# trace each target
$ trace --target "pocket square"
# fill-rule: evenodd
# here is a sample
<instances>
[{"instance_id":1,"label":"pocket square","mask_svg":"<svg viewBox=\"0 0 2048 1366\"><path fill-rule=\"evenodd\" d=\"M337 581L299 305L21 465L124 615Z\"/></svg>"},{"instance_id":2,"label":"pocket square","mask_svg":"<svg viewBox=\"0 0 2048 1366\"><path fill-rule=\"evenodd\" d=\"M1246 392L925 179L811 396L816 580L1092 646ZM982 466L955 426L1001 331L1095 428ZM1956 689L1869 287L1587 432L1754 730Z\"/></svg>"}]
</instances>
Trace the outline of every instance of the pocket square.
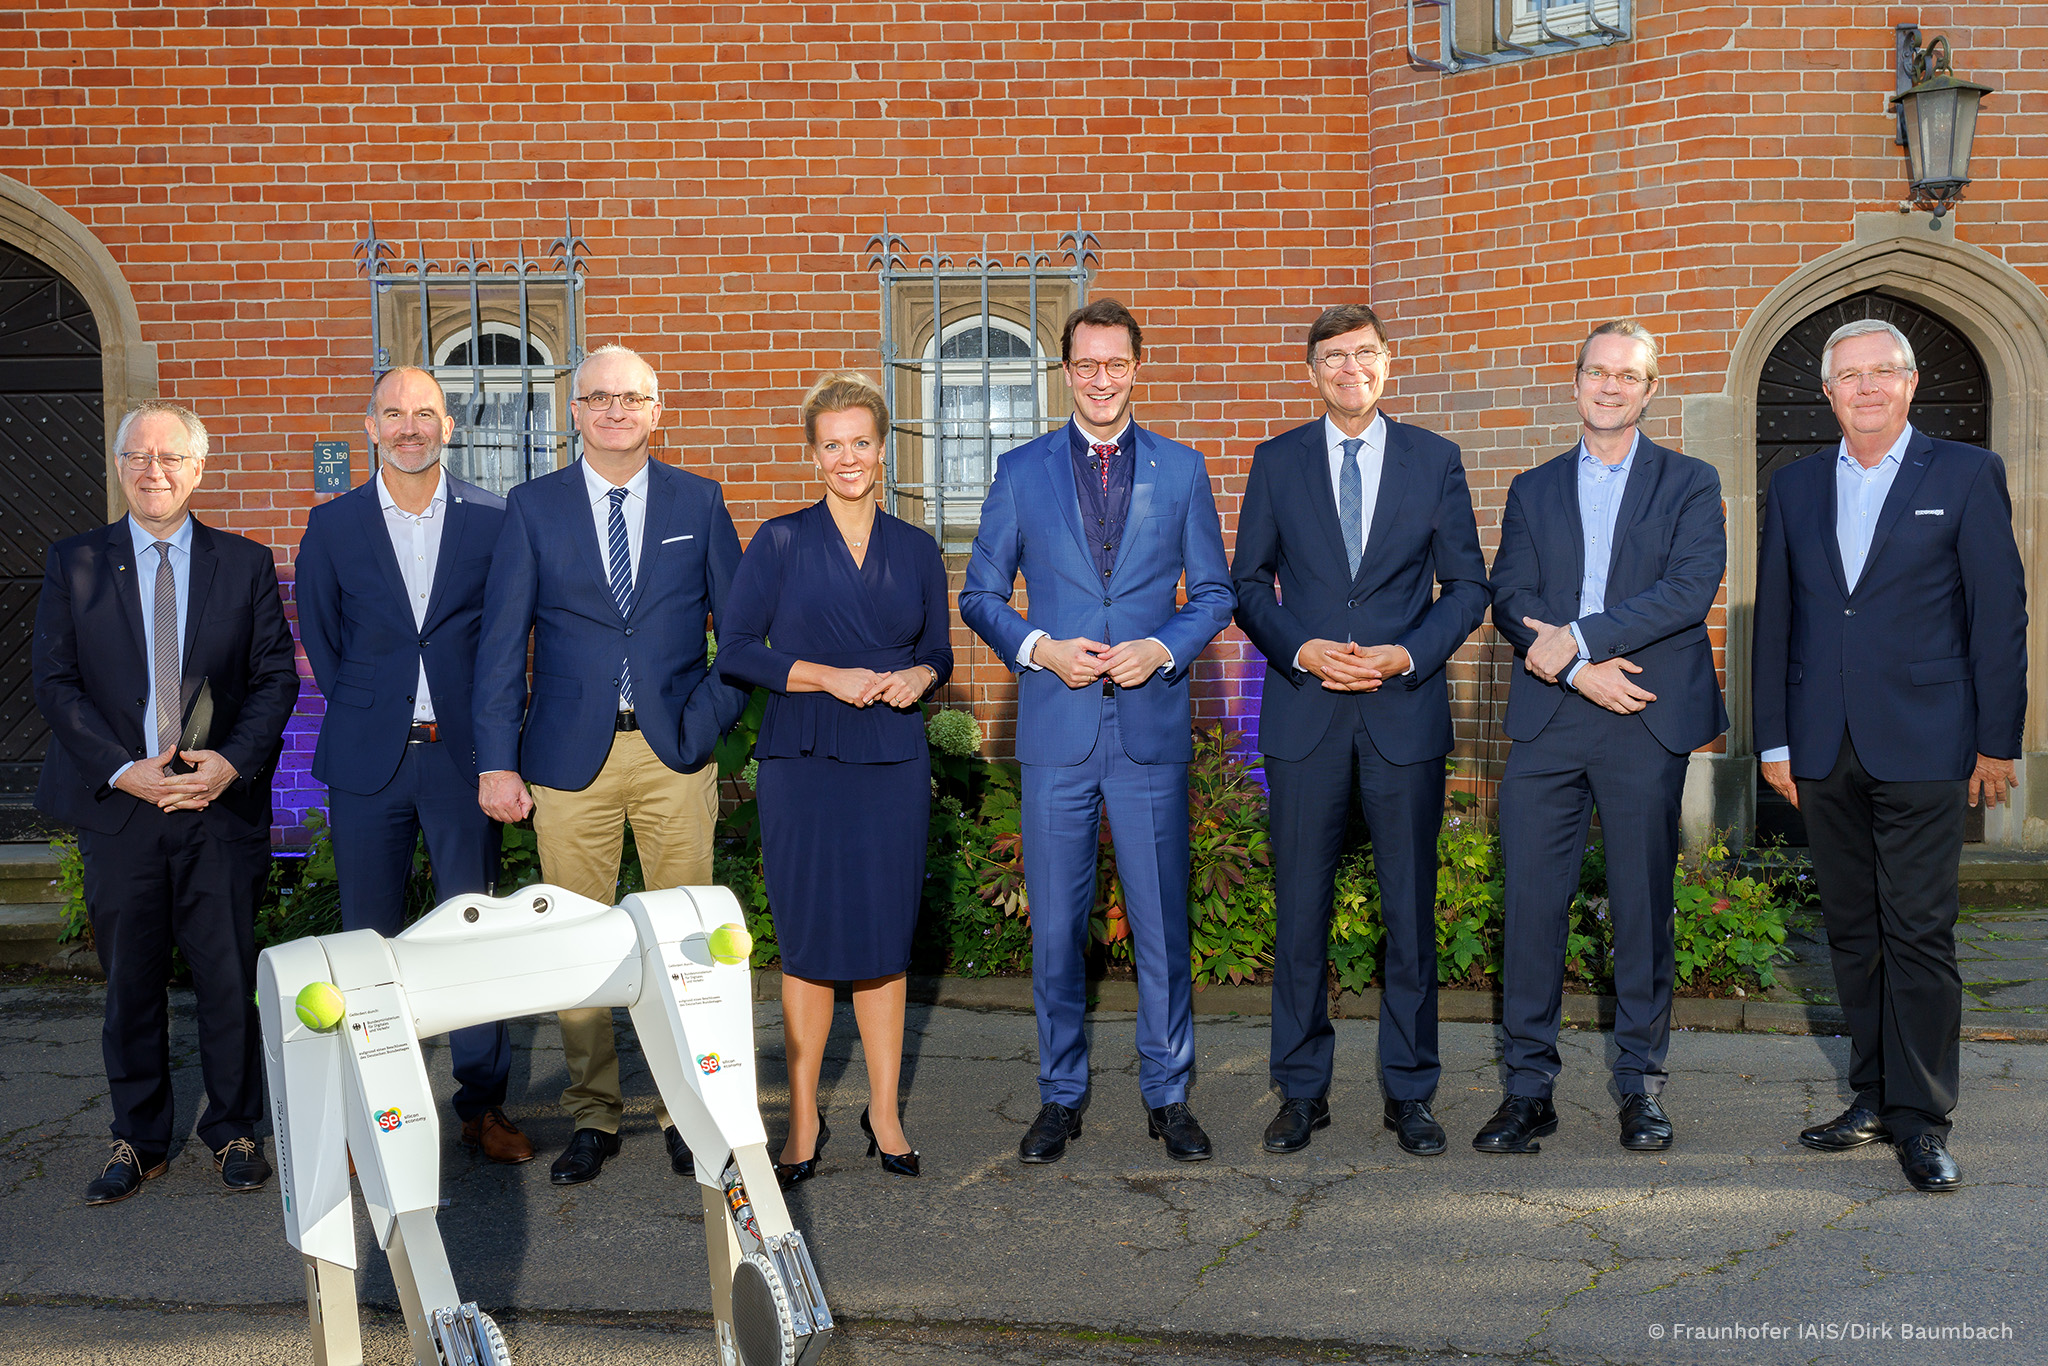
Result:
<instances>
[{"instance_id":1,"label":"pocket square","mask_svg":"<svg viewBox=\"0 0 2048 1366\"><path fill-rule=\"evenodd\" d=\"M1915 510L1915 516L1941 516L1945 515L1945 509L1937 508L1931 509L1919 509Z\"/></svg>"},{"instance_id":2,"label":"pocket square","mask_svg":"<svg viewBox=\"0 0 2048 1366\"><path fill-rule=\"evenodd\" d=\"M664 545L685 540L694 539L693 534L686 534L674 537L666 538L660 543Z\"/></svg>"}]
</instances>

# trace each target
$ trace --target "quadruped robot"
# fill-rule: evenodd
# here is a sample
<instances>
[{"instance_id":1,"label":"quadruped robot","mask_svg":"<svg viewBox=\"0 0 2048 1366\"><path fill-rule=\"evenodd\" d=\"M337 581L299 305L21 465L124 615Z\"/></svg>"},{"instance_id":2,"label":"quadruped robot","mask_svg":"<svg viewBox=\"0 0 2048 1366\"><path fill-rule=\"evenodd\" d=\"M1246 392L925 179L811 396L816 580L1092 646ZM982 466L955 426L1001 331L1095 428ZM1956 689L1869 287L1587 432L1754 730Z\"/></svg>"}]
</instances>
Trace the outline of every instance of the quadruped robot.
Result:
<instances>
[{"instance_id":1,"label":"quadruped robot","mask_svg":"<svg viewBox=\"0 0 2048 1366\"><path fill-rule=\"evenodd\" d=\"M316 1366L359 1366L363 1359L355 1294L351 1156L377 1242L388 1256L418 1366L510 1366L498 1326L457 1291L437 1225L440 1130L419 1039L474 1024L577 1007L627 1007L667 1110L697 1159L721 1366L806 1366L819 1354L833 1321L802 1234L793 1227L774 1175L758 1107L747 936L738 903L724 887L640 892L611 907L543 884L504 897L463 896L442 904L392 940L368 930L307 938L266 949L258 962L258 995L287 1239L303 1256Z\"/></svg>"}]
</instances>

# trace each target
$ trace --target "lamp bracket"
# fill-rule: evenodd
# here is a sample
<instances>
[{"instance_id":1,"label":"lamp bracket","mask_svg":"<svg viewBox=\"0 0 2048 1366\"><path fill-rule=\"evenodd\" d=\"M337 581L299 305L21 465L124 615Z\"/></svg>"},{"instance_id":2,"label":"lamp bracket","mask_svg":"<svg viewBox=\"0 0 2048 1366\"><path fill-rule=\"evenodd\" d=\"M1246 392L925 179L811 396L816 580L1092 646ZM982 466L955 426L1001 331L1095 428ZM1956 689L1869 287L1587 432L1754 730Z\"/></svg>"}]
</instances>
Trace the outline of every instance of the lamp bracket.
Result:
<instances>
[{"instance_id":1,"label":"lamp bracket","mask_svg":"<svg viewBox=\"0 0 2048 1366\"><path fill-rule=\"evenodd\" d=\"M1900 24L1895 27L1895 57L1896 95L1903 95L1916 82L1915 67L1921 52L1921 30L1917 24ZM1902 147L1907 145L1905 109L1903 105L1895 105L1895 144Z\"/></svg>"}]
</instances>

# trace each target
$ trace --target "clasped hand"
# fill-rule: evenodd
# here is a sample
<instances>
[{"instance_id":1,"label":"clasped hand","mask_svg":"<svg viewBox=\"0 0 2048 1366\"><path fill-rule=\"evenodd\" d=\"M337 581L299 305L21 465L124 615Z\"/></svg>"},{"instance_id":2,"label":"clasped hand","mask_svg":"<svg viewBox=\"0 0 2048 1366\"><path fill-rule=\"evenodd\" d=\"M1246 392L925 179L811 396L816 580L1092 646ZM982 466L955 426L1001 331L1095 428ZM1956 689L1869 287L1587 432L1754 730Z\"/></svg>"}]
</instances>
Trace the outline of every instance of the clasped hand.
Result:
<instances>
[{"instance_id":1,"label":"clasped hand","mask_svg":"<svg viewBox=\"0 0 2048 1366\"><path fill-rule=\"evenodd\" d=\"M1335 691L1370 692L1377 690L1385 679L1403 674L1412 667L1412 658L1404 647L1397 645L1364 646L1350 641L1341 643L1325 639L1312 639L1301 647L1298 657L1302 668L1319 679L1325 689Z\"/></svg>"},{"instance_id":2,"label":"clasped hand","mask_svg":"<svg viewBox=\"0 0 2048 1366\"><path fill-rule=\"evenodd\" d=\"M182 751L170 749L159 755L133 763L114 783L115 787L164 810L202 810L216 800L239 774L233 765L218 753L210 750ZM167 767L176 758L194 766L191 773L172 773Z\"/></svg>"},{"instance_id":3,"label":"clasped hand","mask_svg":"<svg viewBox=\"0 0 2048 1366\"><path fill-rule=\"evenodd\" d=\"M892 708L907 708L917 704L931 681L931 675L924 666L914 666L905 670L884 673L864 668L830 669L825 671L825 690L839 700L855 707L864 708L878 702Z\"/></svg>"},{"instance_id":4,"label":"clasped hand","mask_svg":"<svg viewBox=\"0 0 2048 1366\"><path fill-rule=\"evenodd\" d=\"M1107 678L1119 687L1137 687L1172 661L1164 646L1149 638L1123 642L1113 646L1085 638L1054 640L1048 636L1039 638L1032 650L1031 661L1061 679L1069 688L1080 688Z\"/></svg>"},{"instance_id":5,"label":"clasped hand","mask_svg":"<svg viewBox=\"0 0 2048 1366\"><path fill-rule=\"evenodd\" d=\"M1570 686L1600 707L1624 715L1639 712L1656 700L1656 695L1632 682L1627 675L1640 674L1643 670L1625 658L1617 657L1598 663L1588 663L1571 679ZM1525 653L1524 664L1529 673L1547 683L1560 684L1579 656L1578 641L1568 626L1550 624L1531 617L1523 617L1522 624L1537 635Z\"/></svg>"}]
</instances>

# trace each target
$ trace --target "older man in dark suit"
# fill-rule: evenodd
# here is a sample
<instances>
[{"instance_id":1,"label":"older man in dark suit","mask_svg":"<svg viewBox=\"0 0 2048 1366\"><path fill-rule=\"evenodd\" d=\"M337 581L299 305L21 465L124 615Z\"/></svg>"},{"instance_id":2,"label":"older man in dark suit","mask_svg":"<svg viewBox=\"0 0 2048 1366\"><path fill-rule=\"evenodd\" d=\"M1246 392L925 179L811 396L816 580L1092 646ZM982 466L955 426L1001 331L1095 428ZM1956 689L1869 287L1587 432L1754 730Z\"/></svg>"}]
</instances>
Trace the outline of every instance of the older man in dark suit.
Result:
<instances>
[{"instance_id":1,"label":"older man in dark suit","mask_svg":"<svg viewBox=\"0 0 2048 1366\"><path fill-rule=\"evenodd\" d=\"M501 497L446 474L441 452L453 429L439 382L426 370L401 366L375 383L364 426L381 459L379 473L358 488L311 511L297 559L296 591L302 642L327 705L312 770L329 788L329 813L344 928L396 936L404 927L405 896L416 843L424 835L438 899L486 891L497 876L499 828L478 806L472 707L473 678L485 583L505 509ZM463 1144L499 1163L531 1160L532 1145L503 1112L511 1057L508 1032L503 1021L452 1031L450 1049Z\"/></svg>"},{"instance_id":2,"label":"older man in dark suit","mask_svg":"<svg viewBox=\"0 0 2048 1366\"><path fill-rule=\"evenodd\" d=\"M1804 814L1840 1001L1851 1033L1848 1110L1798 1135L1807 1148L1834 1152L1889 1138L1910 1184L1925 1192L1955 1190L1962 1177L1946 1145L1958 1096L1961 990L1954 938L1965 802L1998 804L2014 783L2026 702L2025 589L2002 462L1992 451L1927 437L1908 420L1918 376L1910 342L1888 323L1867 319L1839 327L1823 350L1823 384L1843 433L1840 443L1782 469L1771 482L1759 554L1754 656L1755 734L1764 778Z\"/></svg>"},{"instance_id":3,"label":"older man in dark suit","mask_svg":"<svg viewBox=\"0 0 2048 1366\"><path fill-rule=\"evenodd\" d=\"M113 1154L86 1191L88 1204L117 1203L164 1170L174 1139L167 994L173 947L182 950L197 996L199 1050L208 1101L196 1127L229 1190L256 1190L271 1174L254 1134L261 1115L260 1031L255 1008L254 919L270 858L271 778L300 686L271 551L253 541L204 526L187 511L208 455L207 432L195 413L155 400L128 412L117 430L115 464L130 511L110 526L53 545L37 613L33 661L36 699L52 731L35 803L44 816L77 827L89 916L108 983L102 1042L112 1107ZM197 728L208 705L212 716L194 745L183 744L188 723Z\"/></svg>"},{"instance_id":4,"label":"older man in dark suit","mask_svg":"<svg viewBox=\"0 0 2048 1366\"><path fill-rule=\"evenodd\" d=\"M1512 677L1506 731L1514 743L1499 792L1506 900L1503 951L1505 1100L1473 1141L1482 1153L1531 1153L1558 1124L1552 1091L1562 1065L1557 1047L1570 906L1577 890L1590 810L1598 808L1606 851L1617 1007L1614 1068L1621 1146L1638 1152L1668 1149L1675 1131L1658 1098L1665 1086L1674 975L1673 879L1680 848L1680 808L1689 755L1728 726L1705 624L1726 570L1725 522L1717 474L1710 465L1648 441L1636 425L1659 386L1657 339L1635 322L1619 321L1597 327L1580 348L1573 379L1582 435L1574 448L1512 480L1491 579L1494 625L1525 663Z\"/></svg>"}]
</instances>

